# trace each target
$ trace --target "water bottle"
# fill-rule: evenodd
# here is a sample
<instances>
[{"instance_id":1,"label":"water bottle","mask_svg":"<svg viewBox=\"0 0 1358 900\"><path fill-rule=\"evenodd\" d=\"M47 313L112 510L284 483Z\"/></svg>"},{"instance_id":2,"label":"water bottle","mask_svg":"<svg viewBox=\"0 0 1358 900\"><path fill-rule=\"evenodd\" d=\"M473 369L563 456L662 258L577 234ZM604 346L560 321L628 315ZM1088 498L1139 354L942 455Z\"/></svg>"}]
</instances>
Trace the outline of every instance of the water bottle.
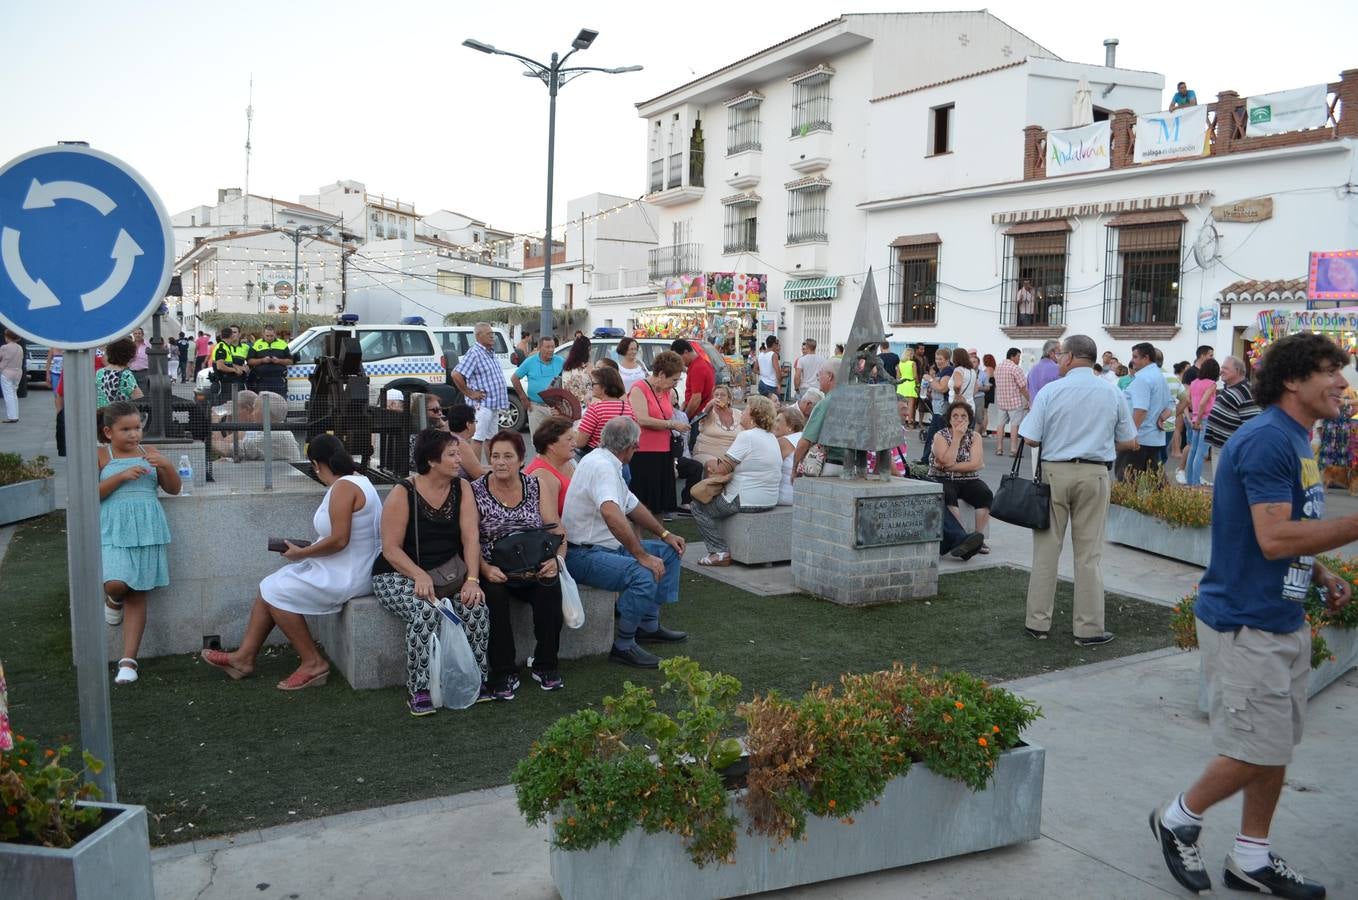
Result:
<instances>
[{"instance_id":1,"label":"water bottle","mask_svg":"<svg viewBox=\"0 0 1358 900\"><path fill-rule=\"evenodd\" d=\"M179 458L177 469L181 482L180 496L192 495L193 479L193 470L189 456L184 454Z\"/></svg>"}]
</instances>

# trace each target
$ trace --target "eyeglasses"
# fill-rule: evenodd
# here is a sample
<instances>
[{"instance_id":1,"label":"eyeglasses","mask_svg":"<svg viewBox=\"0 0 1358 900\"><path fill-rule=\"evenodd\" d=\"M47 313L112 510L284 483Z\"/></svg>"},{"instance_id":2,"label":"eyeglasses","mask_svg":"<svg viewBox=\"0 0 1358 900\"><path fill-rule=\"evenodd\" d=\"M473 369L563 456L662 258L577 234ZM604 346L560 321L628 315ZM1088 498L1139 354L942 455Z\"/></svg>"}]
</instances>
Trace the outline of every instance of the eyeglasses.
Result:
<instances>
[{"instance_id":1,"label":"eyeglasses","mask_svg":"<svg viewBox=\"0 0 1358 900\"><path fill-rule=\"evenodd\" d=\"M433 416L437 417L446 418L446 412L441 409L431 409L426 411L428 416Z\"/></svg>"}]
</instances>

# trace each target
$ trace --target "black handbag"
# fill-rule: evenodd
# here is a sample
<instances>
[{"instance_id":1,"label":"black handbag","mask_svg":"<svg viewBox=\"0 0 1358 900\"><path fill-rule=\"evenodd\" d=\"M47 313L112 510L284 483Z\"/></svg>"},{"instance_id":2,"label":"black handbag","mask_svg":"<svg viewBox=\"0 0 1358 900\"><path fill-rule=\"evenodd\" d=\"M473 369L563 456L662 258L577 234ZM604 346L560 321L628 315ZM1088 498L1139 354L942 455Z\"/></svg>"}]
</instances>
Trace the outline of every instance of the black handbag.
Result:
<instances>
[{"instance_id":1,"label":"black handbag","mask_svg":"<svg viewBox=\"0 0 1358 900\"><path fill-rule=\"evenodd\" d=\"M1037 464L1035 477L1030 479L1018 474L1024 453L1022 448L1015 456L1011 472L1003 476L991 504L990 513L992 517L1011 524L1035 530L1047 530L1050 526L1050 486L1041 482L1041 448L1037 450Z\"/></svg>"},{"instance_id":2,"label":"black handbag","mask_svg":"<svg viewBox=\"0 0 1358 900\"><path fill-rule=\"evenodd\" d=\"M536 577L539 569L545 562L556 557L563 538L543 527L518 532L499 538L491 545L490 562L504 572L506 576L514 578Z\"/></svg>"}]
</instances>

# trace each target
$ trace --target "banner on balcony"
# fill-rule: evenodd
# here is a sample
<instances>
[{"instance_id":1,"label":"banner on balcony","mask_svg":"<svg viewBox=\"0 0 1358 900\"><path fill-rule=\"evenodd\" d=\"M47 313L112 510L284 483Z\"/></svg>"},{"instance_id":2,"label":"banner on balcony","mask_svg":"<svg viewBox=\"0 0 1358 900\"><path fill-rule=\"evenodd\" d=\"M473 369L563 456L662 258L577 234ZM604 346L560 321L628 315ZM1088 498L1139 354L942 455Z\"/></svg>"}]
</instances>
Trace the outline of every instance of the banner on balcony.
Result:
<instances>
[{"instance_id":1,"label":"banner on balcony","mask_svg":"<svg viewBox=\"0 0 1358 900\"><path fill-rule=\"evenodd\" d=\"M1247 98L1248 121L1247 132L1250 136L1276 134L1324 126L1328 118L1327 85L1321 84L1307 87L1254 96Z\"/></svg>"},{"instance_id":2,"label":"banner on balcony","mask_svg":"<svg viewBox=\"0 0 1358 900\"><path fill-rule=\"evenodd\" d=\"M707 273L707 301L709 305L731 309L763 309L767 307L766 275L757 274L726 272Z\"/></svg>"},{"instance_id":3,"label":"banner on balcony","mask_svg":"<svg viewBox=\"0 0 1358 900\"><path fill-rule=\"evenodd\" d=\"M1104 170L1110 167L1111 127L1107 120L1086 126L1049 132L1047 136L1048 147L1046 174L1052 176Z\"/></svg>"},{"instance_id":4,"label":"banner on balcony","mask_svg":"<svg viewBox=\"0 0 1358 900\"><path fill-rule=\"evenodd\" d=\"M704 306L707 302L707 281L705 276L701 274L694 274L665 279L664 302L666 306Z\"/></svg>"},{"instance_id":5,"label":"banner on balcony","mask_svg":"<svg viewBox=\"0 0 1358 900\"><path fill-rule=\"evenodd\" d=\"M1210 151L1207 106L1193 106L1170 112L1161 112L1137 116L1135 128L1134 162L1143 163L1163 160L1204 156Z\"/></svg>"}]
</instances>

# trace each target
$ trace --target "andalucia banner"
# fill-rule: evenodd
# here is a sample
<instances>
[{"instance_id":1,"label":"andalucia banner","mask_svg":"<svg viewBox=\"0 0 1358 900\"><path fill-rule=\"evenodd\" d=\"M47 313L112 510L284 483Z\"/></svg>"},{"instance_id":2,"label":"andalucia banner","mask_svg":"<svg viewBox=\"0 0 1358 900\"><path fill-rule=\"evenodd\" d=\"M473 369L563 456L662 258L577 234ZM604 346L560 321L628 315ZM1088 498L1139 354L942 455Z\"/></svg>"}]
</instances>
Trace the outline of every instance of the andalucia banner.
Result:
<instances>
[{"instance_id":1,"label":"andalucia banner","mask_svg":"<svg viewBox=\"0 0 1358 900\"><path fill-rule=\"evenodd\" d=\"M1134 162L1141 163L1180 158L1199 157L1207 154L1209 150L1207 106L1193 106L1174 111L1139 115L1136 120L1135 133Z\"/></svg>"},{"instance_id":2,"label":"andalucia banner","mask_svg":"<svg viewBox=\"0 0 1358 900\"><path fill-rule=\"evenodd\" d=\"M1251 135L1276 134L1325 126L1328 116L1327 85L1321 84L1307 87L1283 91L1247 98L1248 120L1247 132Z\"/></svg>"},{"instance_id":3,"label":"andalucia banner","mask_svg":"<svg viewBox=\"0 0 1358 900\"><path fill-rule=\"evenodd\" d=\"M1111 127L1107 120L1086 126L1049 132L1046 171L1047 176L1071 174L1103 170L1110 168Z\"/></svg>"}]
</instances>

